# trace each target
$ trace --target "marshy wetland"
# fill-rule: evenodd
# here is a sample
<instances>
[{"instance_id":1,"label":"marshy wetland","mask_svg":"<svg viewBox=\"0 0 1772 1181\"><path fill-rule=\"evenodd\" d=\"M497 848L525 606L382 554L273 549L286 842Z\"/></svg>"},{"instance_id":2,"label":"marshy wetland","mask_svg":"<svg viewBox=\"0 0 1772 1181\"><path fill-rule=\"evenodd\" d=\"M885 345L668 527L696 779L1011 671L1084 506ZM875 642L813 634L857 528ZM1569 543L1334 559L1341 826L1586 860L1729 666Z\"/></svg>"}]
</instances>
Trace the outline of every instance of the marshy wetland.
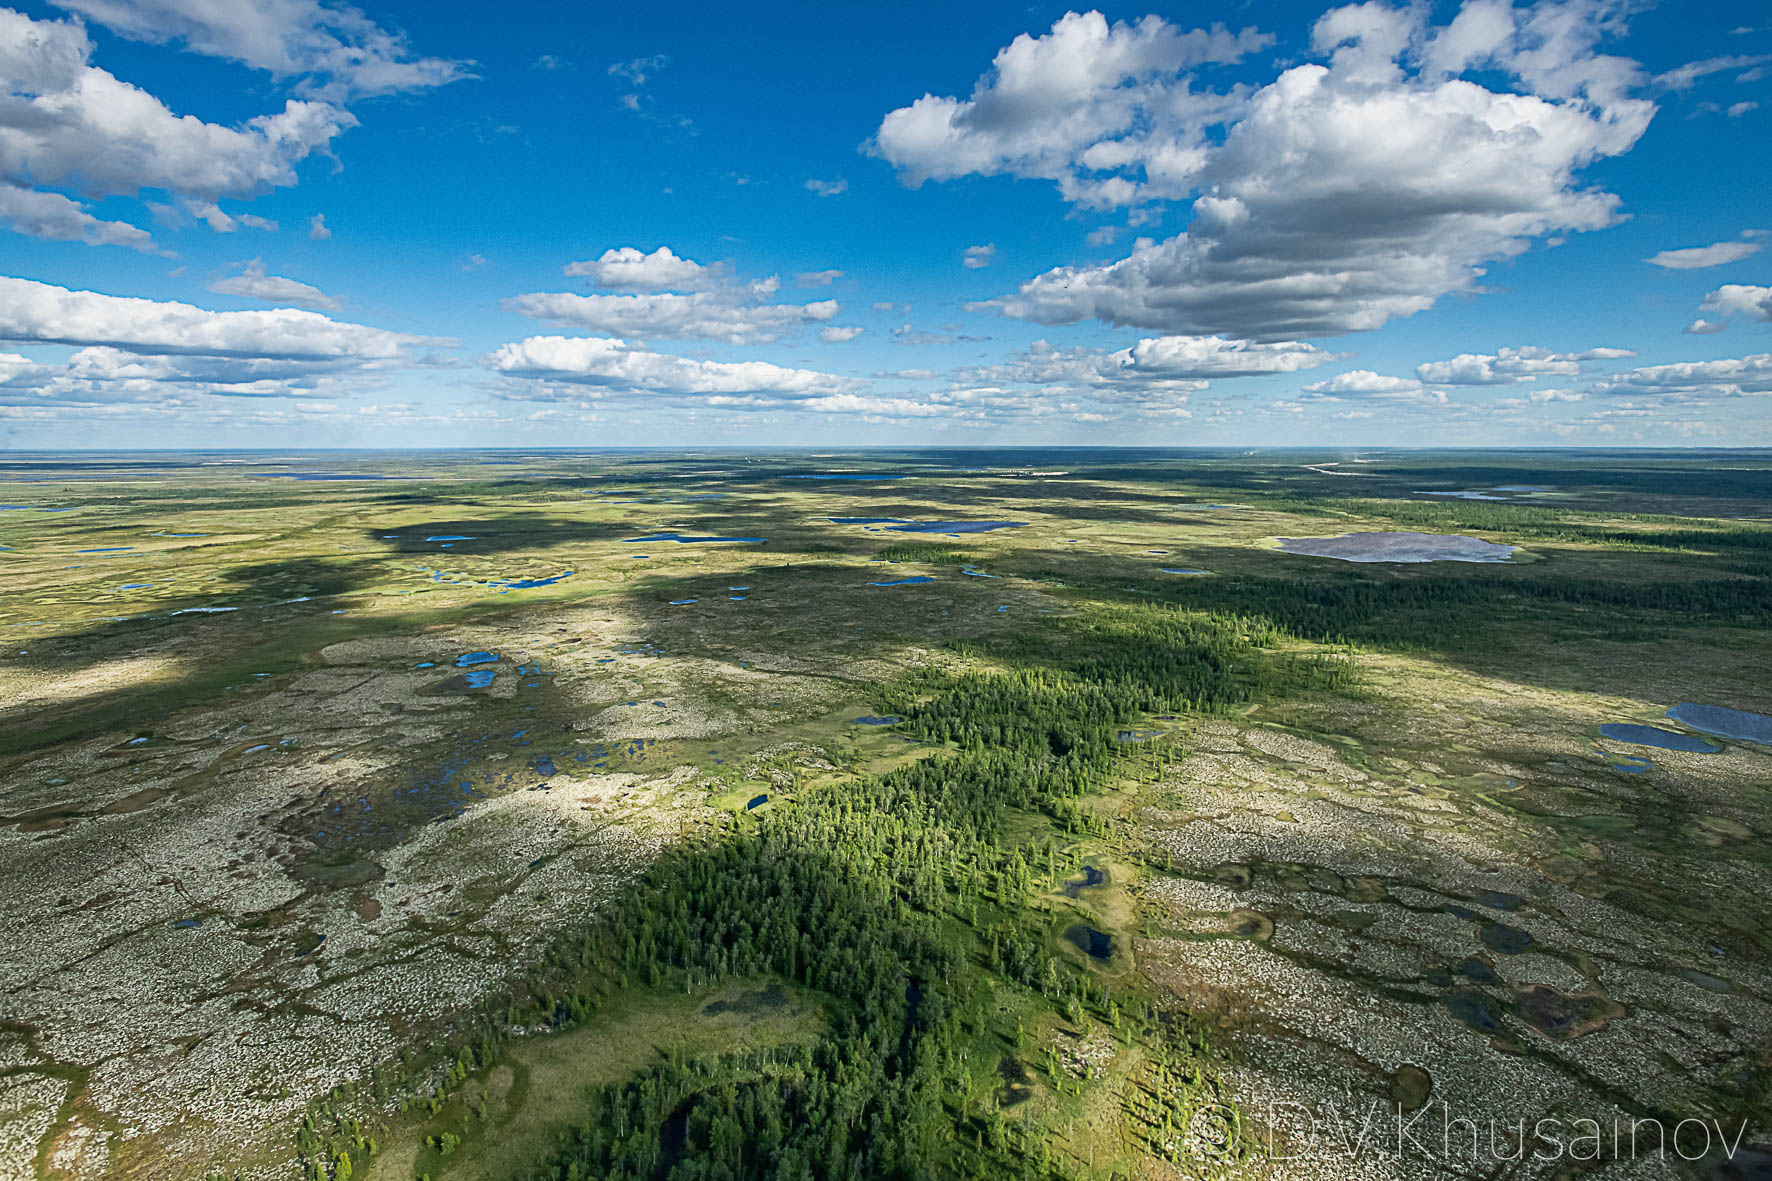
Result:
<instances>
[{"instance_id":1,"label":"marshy wetland","mask_svg":"<svg viewBox=\"0 0 1772 1181\"><path fill-rule=\"evenodd\" d=\"M1368 452L1354 474L1317 452L870 451L815 458L792 452L8 455L0 477L0 1178L369 1177L379 1181L740 1176L1007 1176L1101 1178L1731 1177L1764 1175L1772 1136L1772 456L1746 452ZM1615 1128L1683 1128L1676 1151L1625 1150Z\"/></svg>"}]
</instances>

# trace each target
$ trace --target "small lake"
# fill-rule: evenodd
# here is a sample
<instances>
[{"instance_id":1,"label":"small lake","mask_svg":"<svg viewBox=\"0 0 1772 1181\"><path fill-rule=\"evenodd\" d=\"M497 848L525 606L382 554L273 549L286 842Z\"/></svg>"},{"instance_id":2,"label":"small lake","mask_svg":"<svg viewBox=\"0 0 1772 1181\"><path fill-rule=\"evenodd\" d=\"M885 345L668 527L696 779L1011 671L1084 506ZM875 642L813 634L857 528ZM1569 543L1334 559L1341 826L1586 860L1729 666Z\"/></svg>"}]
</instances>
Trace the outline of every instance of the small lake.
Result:
<instances>
[{"instance_id":1,"label":"small lake","mask_svg":"<svg viewBox=\"0 0 1772 1181\"><path fill-rule=\"evenodd\" d=\"M683 535L675 533L660 533L624 540L625 544L668 541L683 544L722 543L760 543L768 540L763 537L721 536L706 535L702 536Z\"/></svg>"},{"instance_id":2,"label":"small lake","mask_svg":"<svg viewBox=\"0 0 1772 1181\"><path fill-rule=\"evenodd\" d=\"M854 724L870 726L886 726L898 724L904 720L902 716L896 715L865 715L853 719Z\"/></svg>"},{"instance_id":3,"label":"small lake","mask_svg":"<svg viewBox=\"0 0 1772 1181\"><path fill-rule=\"evenodd\" d=\"M1066 881L1062 890L1068 897L1078 898L1083 890L1102 886L1108 884L1108 875L1103 869L1086 865L1082 869L1083 876L1081 880Z\"/></svg>"},{"instance_id":4,"label":"small lake","mask_svg":"<svg viewBox=\"0 0 1772 1181\"><path fill-rule=\"evenodd\" d=\"M1721 747L1696 736L1652 726L1628 723L1610 723L1600 726L1600 732L1605 738L1632 744L1693 753L1718 753Z\"/></svg>"},{"instance_id":5,"label":"small lake","mask_svg":"<svg viewBox=\"0 0 1772 1181\"><path fill-rule=\"evenodd\" d=\"M909 478L903 474L855 473L818 473L816 474L795 474L783 476L784 479L870 481L898 480Z\"/></svg>"},{"instance_id":6,"label":"small lake","mask_svg":"<svg viewBox=\"0 0 1772 1181\"><path fill-rule=\"evenodd\" d=\"M423 540L427 542L455 542L476 540L476 537L468 535L434 535L425 537Z\"/></svg>"},{"instance_id":7,"label":"small lake","mask_svg":"<svg viewBox=\"0 0 1772 1181\"><path fill-rule=\"evenodd\" d=\"M1681 702L1667 711L1666 716L1699 731L1733 739L1772 745L1772 716L1717 706Z\"/></svg>"},{"instance_id":8,"label":"small lake","mask_svg":"<svg viewBox=\"0 0 1772 1181\"><path fill-rule=\"evenodd\" d=\"M868 585L878 587L886 587L908 585L918 585L930 583L935 580L930 576L917 575L895 580L883 581L872 581Z\"/></svg>"},{"instance_id":9,"label":"small lake","mask_svg":"<svg viewBox=\"0 0 1772 1181\"><path fill-rule=\"evenodd\" d=\"M1182 568L1161 568L1161 572L1174 575L1203 575L1210 572L1202 569Z\"/></svg>"},{"instance_id":10,"label":"small lake","mask_svg":"<svg viewBox=\"0 0 1772 1181\"><path fill-rule=\"evenodd\" d=\"M1064 934L1065 938L1080 950L1099 961L1109 961L1113 953L1113 941L1110 935L1085 924L1077 923L1067 928Z\"/></svg>"},{"instance_id":11,"label":"small lake","mask_svg":"<svg viewBox=\"0 0 1772 1181\"><path fill-rule=\"evenodd\" d=\"M1488 492L1472 490L1460 491L1415 491L1415 495L1431 496L1469 500L1506 502L1510 497L1495 495Z\"/></svg>"},{"instance_id":12,"label":"small lake","mask_svg":"<svg viewBox=\"0 0 1772 1181\"><path fill-rule=\"evenodd\" d=\"M496 584L511 589L528 589L553 585L571 576L575 571L568 570L554 576L531 579L512 580Z\"/></svg>"},{"instance_id":13,"label":"small lake","mask_svg":"<svg viewBox=\"0 0 1772 1181\"><path fill-rule=\"evenodd\" d=\"M892 517L873 517L862 516L858 517L831 517L825 518L830 522L840 524L884 524L903 523L907 519Z\"/></svg>"},{"instance_id":14,"label":"small lake","mask_svg":"<svg viewBox=\"0 0 1772 1181\"><path fill-rule=\"evenodd\" d=\"M891 526L888 531L902 532L962 534L979 533L1008 528L1024 527L1027 522L1001 521L937 521L935 522L912 522Z\"/></svg>"},{"instance_id":15,"label":"small lake","mask_svg":"<svg viewBox=\"0 0 1772 1181\"><path fill-rule=\"evenodd\" d=\"M468 689L481 689L489 687L494 681L496 674L494 670L488 669L472 669L464 674L463 678Z\"/></svg>"},{"instance_id":16,"label":"small lake","mask_svg":"<svg viewBox=\"0 0 1772 1181\"><path fill-rule=\"evenodd\" d=\"M479 651L461 655L454 662L456 667L465 668L480 664L495 663L499 658L497 653L486 651Z\"/></svg>"},{"instance_id":17,"label":"small lake","mask_svg":"<svg viewBox=\"0 0 1772 1181\"><path fill-rule=\"evenodd\" d=\"M1489 542L1470 536L1401 531L1397 532L1355 532L1333 537L1299 538L1278 538L1280 549L1288 553L1366 563L1417 563L1439 561L1490 563L1510 561L1516 547Z\"/></svg>"}]
</instances>

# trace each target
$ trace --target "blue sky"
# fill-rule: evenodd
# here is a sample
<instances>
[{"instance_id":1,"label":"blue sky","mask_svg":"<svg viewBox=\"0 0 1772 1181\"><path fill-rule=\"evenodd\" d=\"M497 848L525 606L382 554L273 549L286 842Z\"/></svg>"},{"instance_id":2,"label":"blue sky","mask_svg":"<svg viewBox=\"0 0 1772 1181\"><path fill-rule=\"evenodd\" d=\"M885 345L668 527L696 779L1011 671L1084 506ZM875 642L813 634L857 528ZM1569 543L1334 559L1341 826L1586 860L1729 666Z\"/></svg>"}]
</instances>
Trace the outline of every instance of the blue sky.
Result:
<instances>
[{"instance_id":1,"label":"blue sky","mask_svg":"<svg viewBox=\"0 0 1772 1181\"><path fill-rule=\"evenodd\" d=\"M9 447L928 444L1772 445L1772 161L1772 16L1761 6L1469 0L1461 4L1065 6L625 6L339 5L310 0L59 0L0 11L0 428Z\"/></svg>"}]
</instances>

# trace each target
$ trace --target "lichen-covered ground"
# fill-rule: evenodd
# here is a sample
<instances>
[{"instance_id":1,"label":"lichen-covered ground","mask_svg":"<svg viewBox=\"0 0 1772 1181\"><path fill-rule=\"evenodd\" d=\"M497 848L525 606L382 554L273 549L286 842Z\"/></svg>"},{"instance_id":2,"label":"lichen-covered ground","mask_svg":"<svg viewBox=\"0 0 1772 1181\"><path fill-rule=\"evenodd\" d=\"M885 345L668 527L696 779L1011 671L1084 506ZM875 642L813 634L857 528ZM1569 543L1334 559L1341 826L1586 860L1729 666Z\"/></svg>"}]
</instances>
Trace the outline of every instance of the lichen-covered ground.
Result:
<instances>
[{"instance_id":1,"label":"lichen-covered ground","mask_svg":"<svg viewBox=\"0 0 1772 1181\"><path fill-rule=\"evenodd\" d=\"M1660 718L1619 683L1608 693L1552 693L1500 677L1448 672L1411 659L1370 657L1367 699L1294 712L1285 725L1257 715L1193 725L1184 740L1191 754L1165 777L1159 797L1139 815L1159 871L1145 885L1141 968L1179 1003L1216 1021L1236 1056L1228 1076L1277 1177L1488 1175L1527 1147L1507 1176L1554 1176L1579 1162L1613 1176L1675 1176L1675 1162L1628 1151L1631 1120L1671 1112L1703 1122L1682 1129L1681 1149L1690 1154L1742 1136L1772 1053L1772 967L1767 958L1764 893L1772 866L1763 835L1772 829L1772 750L1745 742L1712 754L1646 751L1597 738L1602 722ZM1655 756L1649 772L1620 771L1606 753L1633 750ZM1400 1128L1389 1107L1400 1101L1408 1115Z\"/></svg>"},{"instance_id":2,"label":"lichen-covered ground","mask_svg":"<svg viewBox=\"0 0 1772 1181\"><path fill-rule=\"evenodd\" d=\"M1659 723L1679 700L1772 712L1767 629L1667 616L1644 594L1605 611L1567 605L1609 586L1767 586L1754 525L1717 522L1766 512L1761 494L1655 464L1587 483L1582 465L1491 475L1490 482L1547 487L1518 506L1412 500L1444 463L1446 484L1470 486L1475 460L1400 459L1339 481L1296 457L922 454L865 458L877 481L787 479L864 461L732 454L328 457L368 481L270 479L276 459L19 457L2 475L0 610L0 1179L289 1175L293 1128L315 1099L470 1017L675 841L712 839L773 798L921 756L902 735L855 719L879 712L875 689L904 671L1115 602L1161 602L1276 624L1291 647L1352 653L1361 675L1346 695L1281 695L1228 717L1157 717L1127 738L1138 763L1121 795L1090 804L1117 824L1063 851L1104 878L1034 899L1054 919L1054 953L1209 1029L1244 1152L1225 1163L1201 1156L1201 1128L1155 1134L1166 1086L1135 1044L1086 1017L1035 1029L1071 1090L1050 1087L1006 1057L999 1100L1012 1118L1043 1121L1084 1170L1293 1178L1680 1174L1683 1162L1615 1152L1612 1121L1672 1113L1710 1121L1726 1139L1771 1103L1772 748L1726 740L1710 755L1605 741L1605 722ZM1445 532L1516 547L1513 562L1395 567L1276 552L1272 538L1390 530ZM1598 1121L1603 1150L1508 1163L1506 1139L1517 1120ZM584 1044L657 1039L669 1004L634 1001ZM760 981L769 1038L819 1020L815 999L781 1001ZM900 532L894 523L1019 521L985 533ZM1442 1132L1447 1119L1472 1119L1485 1137L1473 1154ZM1403 1144L1394 1119L1359 1133L1375 1104L1419 1118ZM666 1024L725 1032L699 1001ZM1112 956L1092 959L1080 923L1111 940ZM443 1176L493 1176L492 1152ZM528 1067L543 1078L565 1051L535 1050ZM1753 1123L1737 1160L1772 1136ZM1645 546L1656 529L1693 539Z\"/></svg>"}]
</instances>

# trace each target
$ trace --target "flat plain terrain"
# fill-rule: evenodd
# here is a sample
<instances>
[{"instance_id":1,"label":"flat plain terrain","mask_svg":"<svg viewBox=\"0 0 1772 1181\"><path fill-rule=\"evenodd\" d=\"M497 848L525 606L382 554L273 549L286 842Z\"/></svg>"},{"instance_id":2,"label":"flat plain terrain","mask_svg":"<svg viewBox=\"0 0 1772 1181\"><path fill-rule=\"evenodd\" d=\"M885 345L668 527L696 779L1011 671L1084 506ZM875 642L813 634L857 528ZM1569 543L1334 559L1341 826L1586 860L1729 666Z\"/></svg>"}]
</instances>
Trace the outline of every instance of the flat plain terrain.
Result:
<instances>
[{"instance_id":1,"label":"flat plain terrain","mask_svg":"<svg viewBox=\"0 0 1772 1181\"><path fill-rule=\"evenodd\" d=\"M1772 458L1762 453L1044 451L11 455L0 474L0 1178L821 1176L1308 1177L1758 1176L1772 1160L1772 733L1699 731L1667 716L1681 702L1772 715ZM1673 748L1608 736L1621 723L1668 730ZM1434 534L1301 547L1281 540Z\"/></svg>"}]
</instances>

